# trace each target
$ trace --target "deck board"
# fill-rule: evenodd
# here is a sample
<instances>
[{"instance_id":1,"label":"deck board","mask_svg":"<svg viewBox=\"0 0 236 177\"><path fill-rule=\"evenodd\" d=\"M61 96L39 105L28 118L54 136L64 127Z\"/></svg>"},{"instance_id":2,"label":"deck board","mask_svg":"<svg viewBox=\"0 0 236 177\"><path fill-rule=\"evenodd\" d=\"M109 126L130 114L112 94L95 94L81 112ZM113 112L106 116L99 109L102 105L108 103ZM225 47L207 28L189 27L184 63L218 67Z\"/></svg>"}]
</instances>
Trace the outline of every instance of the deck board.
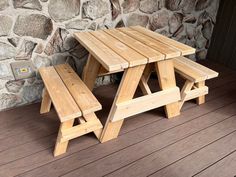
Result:
<instances>
[{"instance_id":1,"label":"deck board","mask_svg":"<svg viewBox=\"0 0 236 177\"><path fill-rule=\"evenodd\" d=\"M72 141L69 146L67 154L54 158L52 154L53 149L59 124L55 110L42 116L39 113L40 103L21 107L11 110L0 112L0 176L8 177L9 176L67 176L97 176L108 175L113 176L117 175L128 176L144 176L152 174L155 176L170 176L174 174L182 177L194 175L199 176L209 176L213 171L218 174L215 170L219 169L222 177L229 175L233 176L235 171L235 153L236 145L234 132L236 128L235 117L236 97L235 93L236 89L236 72L227 69L221 66L209 63L205 63L205 65L220 72L219 78L206 82L210 89L209 95L206 98L206 103L200 106L197 106L191 102L187 102L184 106L183 112L178 118L169 120L164 118L164 113L162 108L138 115L126 120L119 136L117 139L103 144L100 144L93 134L86 135ZM103 86L95 90L95 94L98 99L103 105L104 112L98 112L99 117L103 123L107 115L117 88L116 86ZM101 99L103 94L106 94L106 98ZM208 152L216 155L211 156Z\"/></svg>"}]
</instances>

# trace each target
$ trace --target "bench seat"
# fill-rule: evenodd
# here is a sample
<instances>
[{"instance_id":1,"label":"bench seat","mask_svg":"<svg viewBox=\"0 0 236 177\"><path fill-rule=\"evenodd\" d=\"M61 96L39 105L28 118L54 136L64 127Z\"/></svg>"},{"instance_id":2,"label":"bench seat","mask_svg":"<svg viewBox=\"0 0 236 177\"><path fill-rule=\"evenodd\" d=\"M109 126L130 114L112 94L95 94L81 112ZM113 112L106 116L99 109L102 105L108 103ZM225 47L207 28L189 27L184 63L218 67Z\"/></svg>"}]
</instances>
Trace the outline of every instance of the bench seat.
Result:
<instances>
[{"instance_id":1,"label":"bench seat","mask_svg":"<svg viewBox=\"0 0 236 177\"><path fill-rule=\"evenodd\" d=\"M205 95L208 94L208 88L209 87L205 86L205 81L214 78L218 76L217 72L204 66L189 59L181 56L174 59L174 67L176 72L181 76L186 79L185 83L181 90L181 93L180 110L184 103L184 102L196 98L198 104L201 104L205 102Z\"/></svg>"},{"instance_id":2,"label":"bench seat","mask_svg":"<svg viewBox=\"0 0 236 177\"><path fill-rule=\"evenodd\" d=\"M83 82L80 78L68 64L62 64L60 65L40 68L39 71L45 86L43 93L43 95L40 112L41 114L46 113L50 111L51 103L53 104L60 120L61 124L54 153L55 156L59 155L66 152L68 141L75 138L88 133L93 132L99 138L103 127L101 123L94 113L95 112L102 109L101 105L92 93ZM80 124L73 127L75 119L78 119Z\"/></svg>"}]
</instances>

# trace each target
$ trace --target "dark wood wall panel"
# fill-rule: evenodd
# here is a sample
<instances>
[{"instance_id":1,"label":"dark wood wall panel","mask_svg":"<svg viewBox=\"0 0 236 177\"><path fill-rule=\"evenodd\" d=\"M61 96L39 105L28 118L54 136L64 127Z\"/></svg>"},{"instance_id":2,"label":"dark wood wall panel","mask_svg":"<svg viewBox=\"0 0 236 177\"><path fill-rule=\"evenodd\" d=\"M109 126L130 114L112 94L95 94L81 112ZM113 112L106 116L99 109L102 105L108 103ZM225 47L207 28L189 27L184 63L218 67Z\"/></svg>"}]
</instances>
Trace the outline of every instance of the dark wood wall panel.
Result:
<instances>
[{"instance_id":1,"label":"dark wood wall panel","mask_svg":"<svg viewBox=\"0 0 236 177\"><path fill-rule=\"evenodd\" d=\"M223 64L234 69L236 69L236 1L234 0L222 0L220 3L219 11L218 12L217 19L212 38L211 44L209 49L207 58L209 59Z\"/></svg>"}]
</instances>

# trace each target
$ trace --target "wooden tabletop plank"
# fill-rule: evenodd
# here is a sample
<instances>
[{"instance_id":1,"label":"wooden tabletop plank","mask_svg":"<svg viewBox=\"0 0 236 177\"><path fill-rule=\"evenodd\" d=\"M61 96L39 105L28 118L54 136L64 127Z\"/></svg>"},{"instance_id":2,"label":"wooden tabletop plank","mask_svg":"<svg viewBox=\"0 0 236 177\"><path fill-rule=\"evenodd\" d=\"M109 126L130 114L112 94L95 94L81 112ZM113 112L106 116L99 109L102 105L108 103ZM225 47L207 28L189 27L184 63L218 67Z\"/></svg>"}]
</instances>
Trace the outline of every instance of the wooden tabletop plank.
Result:
<instances>
[{"instance_id":1,"label":"wooden tabletop plank","mask_svg":"<svg viewBox=\"0 0 236 177\"><path fill-rule=\"evenodd\" d=\"M144 56L134 50L125 44L121 42L115 38L103 31L97 31L93 32L90 32L90 35L91 34L106 45L107 46L117 53L117 54L121 56L128 62L130 67L146 64L148 61L147 57Z\"/></svg>"},{"instance_id":2,"label":"wooden tabletop plank","mask_svg":"<svg viewBox=\"0 0 236 177\"><path fill-rule=\"evenodd\" d=\"M75 38L94 56L103 66L106 70L110 71L114 71L124 69L128 67L128 62L104 44L99 40L89 33L87 32L80 32L74 34Z\"/></svg>"},{"instance_id":3,"label":"wooden tabletop plank","mask_svg":"<svg viewBox=\"0 0 236 177\"><path fill-rule=\"evenodd\" d=\"M61 122L72 119L76 117L78 117L82 115L81 111L71 95L66 87L58 74L54 68L55 67L44 67L39 69L39 71L41 75L48 92L52 101L54 105Z\"/></svg>"},{"instance_id":4,"label":"wooden tabletop plank","mask_svg":"<svg viewBox=\"0 0 236 177\"><path fill-rule=\"evenodd\" d=\"M68 64L61 64L63 65L59 65L55 66L55 68L58 74L59 74L70 93L80 108L84 116L85 115L102 109L101 105L97 100L90 90L88 88L83 82L80 78Z\"/></svg>"},{"instance_id":5,"label":"wooden tabletop plank","mask_svg":"<svg viewBox=\"0 0 236 177\"><path fill-rule=\"evenodd\" d=\"M119 28L117 29L127 34L137 40L141 42L150 47L151 47L159 52L160 52L166 56L166 60L167 59L180 56L181 54L181 52L180 51L161 42L152 38L131 28Z\"/></svg>"},{"instance_id":6,"label":"wooden tabletop plank","mask_svg":"<svg viewBox=\"0 0 236 177\"><path fill-rule=\"evenodd\" d=\"M154 62L162 60L165 58L165 54L164 56L163 54L140 42L131 37L124 33L116 29L110 29L108 30L104 30L104 31L117 39L128 46L145 56L149 59L149 63L152 62Z\"/></svg>"},{"instance_id":7,"label":"wooden tabletop plank","mask_svg":"<svg viewBox=\"0 0 236 177\"><path fill-rule=\"evenodd\" d=\"M186 45L174 40L162 35L155 32L149 30L140 26L135 26L133 27L129 27L132 28L134 30L135 30L150 37L168 45L177 49L180 51L181 51L182 55L187 55L194 54L196 50L196 49L193 48L187 45Z\"/></svg>"}]
</instances>

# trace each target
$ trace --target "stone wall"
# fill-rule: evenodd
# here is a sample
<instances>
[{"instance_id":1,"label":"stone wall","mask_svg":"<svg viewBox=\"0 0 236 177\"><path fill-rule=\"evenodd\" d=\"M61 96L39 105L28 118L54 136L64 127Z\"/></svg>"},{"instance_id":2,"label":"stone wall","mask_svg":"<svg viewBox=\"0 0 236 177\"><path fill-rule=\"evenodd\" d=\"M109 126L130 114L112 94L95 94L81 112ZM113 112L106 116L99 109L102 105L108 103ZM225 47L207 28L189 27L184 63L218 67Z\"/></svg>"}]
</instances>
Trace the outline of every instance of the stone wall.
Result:
<instances>
[{"instance_id":1,"label":"stone wall","mask_svg":"<svg viewBox=\"0 0 236 177\"><path fill-rule=\"evenodd\" d=\"M0 110L35 102L40 100L43 85L39 75L37 69L43 66L54 65L67 62L80 74L85 63L88 55L87 51L72 37L73 32L77 31L92 30L136 25L140 25L197 48L196 56L191 56L192 59L204 59L206 55L210 42L211 34L215 23L219 0L10 0L9 0L0 0ZM106 76L97 80L97 85L103 84L107 84L114 81L115 77Z\"/></svg>"}]
</instances>

